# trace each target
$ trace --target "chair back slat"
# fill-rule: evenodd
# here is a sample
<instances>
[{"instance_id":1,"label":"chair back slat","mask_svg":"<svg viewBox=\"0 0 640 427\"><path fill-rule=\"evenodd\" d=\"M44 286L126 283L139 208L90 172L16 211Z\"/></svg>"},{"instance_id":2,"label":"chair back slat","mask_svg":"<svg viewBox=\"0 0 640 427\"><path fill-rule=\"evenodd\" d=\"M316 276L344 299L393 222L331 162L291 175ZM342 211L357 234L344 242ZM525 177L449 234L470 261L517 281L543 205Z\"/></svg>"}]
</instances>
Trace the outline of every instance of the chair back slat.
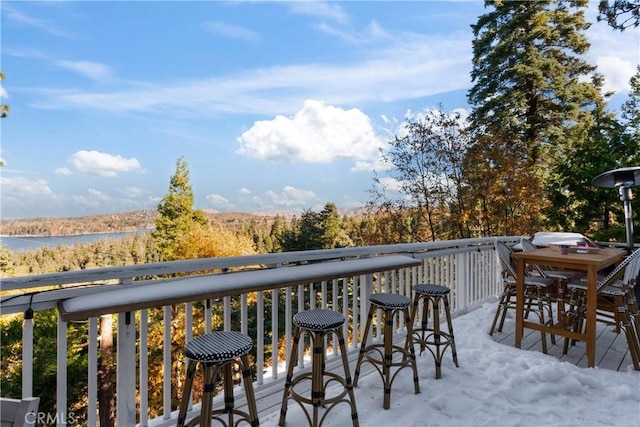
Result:
<instances>
[{"instance_id":1,"label":"chair back slat","mask_svg":"<svg viewBox=\"0 0 640 427\"><path fill-rule=\"evenodd\" d=\"M516 269L515 264L511 256L512 251L507 245L500 241L496 241L495 244L496 249L504 270L510 275L515 278L516 276Z\"/></svg>"},{"instance_id":2,"label":"chair back slat","mask_svg":"<svg viewBox=\"0 0 640 427\"><path fill-rule=\"evenodd\" d=\"M537 246L533 244L530 240L524 238L522 239L521 240L521 244L523 251L531 251L536 250L539 248ZM548 272L548 267L543 267L539 265L535 264L534 263L531 267L536 271L538 275L544 278L545 278L549 277L544 273L545 268Z\"/></svg>"},{"instance_id":3,"label":"chair back slat","mask_svg":"<svg viewBox=\"0 0 640 427\"><path fill-rule=\"evenodd\" d=\"M634 280L638 273L638 268L640 268L640 249L636 249L632 254L628 256L609 273L605 278L598 282L597 289L598 291L610 285L611 285L622 277L625 283L628 283L633 278Z\"/></svg>"}]
</instances>

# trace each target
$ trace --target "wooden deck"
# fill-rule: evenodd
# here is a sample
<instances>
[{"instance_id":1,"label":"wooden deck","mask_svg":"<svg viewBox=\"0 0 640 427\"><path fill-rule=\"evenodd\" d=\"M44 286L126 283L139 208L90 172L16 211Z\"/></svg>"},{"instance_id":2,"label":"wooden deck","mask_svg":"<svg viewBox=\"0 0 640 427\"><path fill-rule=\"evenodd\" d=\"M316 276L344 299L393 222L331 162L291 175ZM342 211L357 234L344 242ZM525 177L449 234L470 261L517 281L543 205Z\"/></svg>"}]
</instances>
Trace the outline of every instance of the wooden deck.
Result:
<instances>
[{"instance_id":1,"label":"wooden deck","mask_svg":"<svg viewBox=\"0 0 640 427\"><path fill-rule=\"evenodd\" d=\"M597 342L596 361L598 368L624 372L631 363L630 357L624 334L617 334L611 326L598 322L597 328L598 334ZM285 377L285 372L279 374L278 379L270 379L263 384L254 386L258 412L262 416L269 415L274 416L279 413L282 401ZM566 355L562 355L563 338L558 337L556 344L552 344L548 335L548 354L557 357L559 361L568 362L588 370L585 352L585 344L580 341L570 348ZM513 348L515 336L513 315L506 321L502 332L495 332L491 339L496 342ZM541 351L541 336L539 332L525 329L522 345L522 350ZM327 361L327 369L340 374L344 374L340 357L330 357ZM352 376L355 369L358 353L354 348L349 351L349 365ZM371 375L378 375L371 364L363 363L361 371L361 378ZM242 393L236 393L236 405L245 406L246 402ZM430 368L433 360L428 357L419 357L418 371L422 363L428 363ZM399 345L404 344L404 334L396 334L394 341ZM486 326L482 332L488 337L489 322L485 316ZM214 405L221 405L221 396L215 396ZM164 426L175 425L175 419L169 422L157 424ZM456 341L459 353L464 343ZM305 368L310 368L310 364L306 361ZM303 392L303 388L297 388L298 392ZM289 402L290 407L296 403ZM190 416L196 415L194 411Z\"/></svg>"},{"instance_id":2,"label":"wooden deck","mask_svg":"<svg viewBox=\"0 0 640 427\"><path fill-rule=\"evenodd\" d=\"M600 368L609 369L618 371L623 370L632 363L624 332L616 333L613 326L597 322L596 359L596 365ZM577 342L574 346L570 346L566 355L562 353L564 338L557 337L555 345L551 343L550 337L547 335L548 354L556 357L560 360L585 368L587 367L587 361L584 342ZM541 332L531 330L525 328L521 349L541 351ZM502 332L495 332L492 338L496 342L502 343L513 347L515 340L515 326L513 322L506 322Z\"/></svg>"}]
</instances>

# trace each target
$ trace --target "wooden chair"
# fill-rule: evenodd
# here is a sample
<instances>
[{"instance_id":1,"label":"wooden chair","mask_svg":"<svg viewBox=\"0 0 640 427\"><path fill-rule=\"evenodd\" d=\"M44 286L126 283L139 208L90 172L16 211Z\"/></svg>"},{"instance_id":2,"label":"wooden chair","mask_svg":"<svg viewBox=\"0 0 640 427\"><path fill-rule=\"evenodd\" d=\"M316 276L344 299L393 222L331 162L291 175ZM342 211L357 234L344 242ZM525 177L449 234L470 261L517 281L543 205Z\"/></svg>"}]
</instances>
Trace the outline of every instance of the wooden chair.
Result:
<instances>
[{"instance_id":1,"label":"wooden chair","mask_svg":"<svg viewBox=\"0 0 640 427\"><path fill-rule=\"evenodd\" d=\"M499 300L489 334L492 336L497 325L498 332L502 331L507 312L516 309L516 268L511 256L512 250L505 244L497 240L495 245L503 270L503 276L504 288ZM551 288L554 284L554 280L546 277L534 276L530 274L526 274L524 279L525 289L525 301L526 311L525 316L533 312L537 315L541 324L553 324L551 301ZM543 353L547 354L547 349L546 334L541 331ZM551 335L551 340L555 345L555 336ZM546 319L545 312L548 314L548 320Z\"/></svg>"},{"instance_id":2,"label":"wooden chair","mask_svg":"<svg viewBox=\"0 0 640 427\"><path fill-rule=\"evenodd\" d=\"M23 399L0 398L0 427L21 427L32 426L36 425L38 407L40 398L36 397L31 397Z\"/></svg>"},{"instance_id":3,"label":"wooden chair","mask_svg":"<svg viewBox=\"0 0 640 427\"><path fill-rule=\"evenodd\" d=\"M551 299L556 301L558 319L562 318L564 314L566 287L569 282L576 277L576 273L571 271L561 271L549 266L534 265L531 274L542 277L550 278L555 280L555 292L552 292ZM521 241L522 251L528 251L536 250L539 248L529 240L523 238Z\"/></svg>"},{"instance_id":4,"label":"wooden chair","mask_svg":"<svg viewBox=\"0 0 640 427\"><path fill-rule=\"evenodd\" d=\"M615 325L617 332L624 331L635 371L640 369L640 315L635 294L636 281L640 270L640 249L636 249L632 254L628 256L612 271L605 278L599 278L597 285L598 298L597 305L598 314L597 321ZM578 280L567 285L571 292L571 299L569 307L569 312L573 319L572 325L575 330L581 330L584 322L586 306L584 302L586 297L587 285L584 280ZM569 340L565 339L563 351L566 355L568 348Z\"/></svg>"}]
</instances>

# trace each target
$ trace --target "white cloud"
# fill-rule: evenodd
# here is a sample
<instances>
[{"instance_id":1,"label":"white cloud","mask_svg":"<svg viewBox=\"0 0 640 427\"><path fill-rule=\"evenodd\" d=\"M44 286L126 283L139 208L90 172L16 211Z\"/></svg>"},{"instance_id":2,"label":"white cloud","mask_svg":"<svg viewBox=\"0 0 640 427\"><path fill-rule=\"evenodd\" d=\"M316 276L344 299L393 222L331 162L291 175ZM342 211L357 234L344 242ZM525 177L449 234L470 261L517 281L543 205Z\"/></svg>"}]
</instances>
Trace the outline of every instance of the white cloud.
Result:
<instances>
[{"instance_id":1,"label":"white cloud","mask_svg":"<svg viewBox=\"0 0 640 427\"><path fill-rule=\"evenodd\" d=\"M241 188L239 191L240 194L244 195L248 195L252 193L251 190L250 190L246 188Z\"/></svg>"},{"instance_id":2,"label":"white cloud","mask_svg":"<svg viewBox=\"0 0 640 427\"><path fill-rule=\"evenodd\" d=\"M630 89L629 81L636 71L636 67L640 62L640 34L637 29L631 28L623 32L615 31L603 21L596 22L597 6L590 5L586 13L587 19L593 23L586 34L591 46L590 50L585 54L586 60L591 64L597 66L599 72L603 74L605 78L604 91L614 91L625 94Z\"/></svg>"},{"instance_id":3,"label":"white cloud","mask_svg":"<svg viewBox=\"0 0 640 427\"><path fill-rule=\"evenodd\" d=\"M127 159L119 155L113 155L96 151L89 151L81 150L72 155L69 160L78 171L92 175L107 177L116 177L119 172L141 171L141 167L137 159L133 158Z\"/></svg>"},{"instance_id":4,"label":"white cloud","mask_svg":"<svg viewBox=\"0 0 640 427\"><path fill-rule=\"evenodd\" d=\"M220 113L235 114L254 113L272 115L295 112L305 99L322 99L330 105L359 105L378 101L390 102L408 99L415 99L470 87L471 51L470 35L464 31L443 37L412 33L400 33L378 38L371 48L360 53L356 59L347 63L318 63L270 66L199 80L140 84L136 82L130 87L114 92L97 92L77 90L55 91L40 91L42 98L35 104L42 108L85 108L122 113L133 112L170 112L173 116L180 113L198 117L219 117ZM352 37L359 43L368 38L358 33Z\"/></svg>"},{"instance_id":5,"label":"white cloud","mask_svg":"<svg viewBox=\"0 0 640 427\"><path fill-rule=\"evenodd\" d=\"M125 197L133 199L133 198L137 198L141 196L143 192L143 190L137 187L130 186L132 187L119 188L118 191L121 194Z\"/></svg>"},{"instance_id":6,"label":"white cloud","mask_svg":"<svg viewBox=\"0 0 640 427\"><path fill-rule=\"evenodd\" d=\"M351 169L351 171L356 172L368 172L389 170L393 166L388 162L384 162L382 158L380 157L372 161L357 161Z\"/></svg>"},{"instance_id":7,"label":"white cloud","mask_svg":"<svg viewBox=\"0 0 640 427\"><path fill-rule=\"evenodd\" d=\"M20 177L14 178L0 177L0 181L2 189L2 195L3 199L10 198L20 198L24 197L26 198L38 196L49 197L53 197L54 193L50 188L47 181L42 179L31 180Z\"/></svg>"},{"instance_id":8,"label":"white cloud","mask_svg":"<svg viewBox=\"0 0 640 427\"><path fill-rule=\"evenodd\" d=\"M51 190L47 181L42 179L26 179L22 177L12 178L4 177L0 177L0 186L2 190L2 214L4 218L9 218L24 217L26 212L30 212L27 216L34 212L44 212L53 208L60 206L61 199Z\"/></svg>"},{"instance_id":9,"label":"white cloud","mask_svg":"<svg viewBox=\"0 0 640 427\"><path fill-rule=\"evenodd\" d=\"M402 183L399 181L393 178L389 177L384 177L379 179L379 183L376 185L381 189L387 191L400 192L402 189Z\"/></svg>"},{"instance_id":10,"label":"white cloud","mask_svg":"<svg viewBox=\"0 0 640 427\"><path fill-rule=\"evenodd\" d=\"M14 22L25 25L37 28L55 36L64 37L71 37L71 35L65 31L61 30L49 21L44 20L32 17L12 7L7 6L7 2L2 3L2 13L5 18Z\"/></svg>"},{"instance_id":11,"label":"white cloud","mask_svg":"<svg viewBox=\"0 0 640 427\"><path fill-rule=\"evenodd\" d=\"M71 196L74 202L79 205L81 209L98 209L103 208L104 204L111 201L111 197L102 192L98 190L92 189L88 189L88 195L75 195Z\"/></svg>"},{"instance_id":12,"label":"white cloud","mask_svg":"<svg viewBox=\"0 0 640 427\"><path fill-rule=\"evenodd\" d=\"M333 2L317 1L291 1L285 3L289 8L292 13L326 18L330 18L339 22L348 22L348 16L342 7Z\"/></svg>"},{"instance_id":13,"label":"white cloud","mask_svg":"<svg viewBox=\"0 0 640 427\"><path fill-rule=\"evenodd\" d=\"M233 205L228 199L218 194L213 193L206 196L206 200L208 201L209 205L217 209L227 209L232 207Z\"/></svg>"},{"instance_id":14,"label":"white cloud","mask_svg":"<svg viewBox=\"0 0 640 427\"><path fill-rule=\"evenodd\" d=\"M68 176L72 174L73 172L69 169L65 167L60 167L55 169L54 168L54 173L58 175Z\"/></svg>"},{"instance_id":15,"label":"white cloud","mask_svg":"<svg viewBox=\"0 0 640 427\"><path fill-rule=\"evenodd\" d=\"M251 30L246 28L217 21L211 21L204 24L203 23L204 29L213 34L220 35L227 38L233 39L237 39L254 42L259 40L260 38L259 34Z\"/></svg>"},{"instance_id":16,"label":"white cloud","mask_svg":"<svg viewBox=\"0 0 640 427\"><path fill-rule=\"evenodd\" d=\"M288 207L295 206L306 206L311 202L317 200L317 196L313 191L297 189L291 186L285 186L279 194L272 191L267 191L266 194L275 205Z\"/></svg>"},{"instance_id":17,"label":"white cloud","mask_svg":"<svg viewBox=\"0 0 640 427\"><path fill-rule=\"evenodd\" d=\"M62 68L69 69L93 80L104 80L110 76L110 71L108 67L102 64L89 61L76 61L60 60L55 63Z\"/></svg>"},{"instance_id":18,"label":"white cloud","mask_svg":"<svg viewBox=\"0 0 640 427\"><path fill-rule=\"evenodd\" d=\"M344 110L340 108L326 105L322 101L306 100L303 108L291 118L276 116L272 121L258 121L237 140L241 145L238 153L263 160L269 161L292 162L327 163L339 158L368 161L377 158L382 143L375 135L368 117L358 109Z\"/></svg>"},{"instance_id":19,"label":"white cloud","mask_svg":"<svg viewBox=\"0 0 640 427\"><path fill-rule=\"evenodd\" d=\"M598 71L606 76L603 90L606 92L610 91L626 93L630 87L629 82L631 77L635 74L637 65L615 56L602 56L597 58L597 63Z\"/></svg>"}]
</instances>

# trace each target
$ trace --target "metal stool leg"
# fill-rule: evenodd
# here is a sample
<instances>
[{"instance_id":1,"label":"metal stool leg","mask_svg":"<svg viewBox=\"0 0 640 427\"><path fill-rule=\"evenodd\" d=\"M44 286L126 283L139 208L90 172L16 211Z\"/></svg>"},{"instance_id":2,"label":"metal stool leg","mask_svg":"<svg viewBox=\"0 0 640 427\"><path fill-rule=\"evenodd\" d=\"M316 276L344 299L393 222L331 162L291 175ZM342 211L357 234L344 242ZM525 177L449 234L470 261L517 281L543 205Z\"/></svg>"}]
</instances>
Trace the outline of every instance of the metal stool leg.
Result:
<instances>
[{"instance_id":1,"label":"metal stool leg","mask_svg":"<svg viewBox=\"0 0 640 427\"><path fill-rule=\"evenodd\" d=\"M403 311L405 318L405 323L407 330L407 334L405 342L405 350L408 346L410 362L413 372L414 390L415 394L420 393L419 380L417 369L417 363L415 353L413 338L413 328L412 317L410 311L407 306ZM402 356L406 358L406 353Z\"/></svg>"},{"instance_id":2,"label":"metal stool leg","mask_svg":"<svg viewBox=\"0 0 640 427\"><path fill-rule=\"evenodd\" d=\"M247 405L249 413L250 423L252 427L259 427L259 421L255 397L253 388L252 383L252 377L249 359L247 354L241 357L242 369L242 377L247 401Z\"/></svg>"},{"instance_id":3,"label":"metal stool leg","mask_svg":"<svg viewBox=\"0 0 640 427\"><path fill-rule=\"evenodd\" d=\"M223 371L224 393L224 412L228 414L228 425L233 425L233 411L235 402L234 400L233 385L232 362L224 364Z\"/></svg>"},{"instance_id":4,"label":"metal stool leg","mask_svg":"<svg viewBox=\"0 0 640 427\"><path fill-rule=\"evenodd\" d=\"M313 426L318 426L319 409L325 397L323 382L323 370L324 356L323 352L324 344L324 335L320 333L311 333L313 350L312 357L312 387Z\"/></svg>"},{"instance_id":5,"label":"metal stool leg","mask_svg":"<svg viewBox=\"0 0 640 427\"><path fill-rule=\"evenodd\" d=\"M288 362L287 372L280 414L278 425L282 427L284 425L287 411L288 407L288 401L290 394L290 390L292 385L294 364L297 356L299 342L301 334L301 329L297 326L293 338L293 343L290 356L290 360Z\"/></svg>"},{"instance_id":6,"label":"metal stool leg","mask_svg":"<svg viewBox=\"0 0 640 427\"><path fill-rule=\"evenodd\" d=\"M201 405L200 424L199 422L200 427L211 427L211 419L212 401L215 389L215 376L216 370L212 364L204 363L204 392Z\"/></svg>"},{"instance_id":7,"label":"metal stool leg","mask_svg":"<svg viewBox=\"0 0 640 427\"><path fill-rule=\"evenodd\" d=\"M186 372L186 376L179 412L177 423L177 427L184 427L186 420L186 415L189 403L191 391L193 386L193 382L197 366L197 362L192 360L188 360Z\"/></svg>"},{"instance_id":8,"label":"metal stool leg","mask_svg":"<svg viewBox=\"0 0 640 427\"><path fill-rule=\"evenodd\" d=\"M364 334L362 338L362 344L359 353L356 365L353 381L353 387L357 387L358 382L360 373L361 365L363 361L366 350L366 345L369 333L371 326L373 316L375 309L373 305L370 305L369 311L365 328Z\"/></svg>"},{"instance_id":9,"label":"metal stool leg","mask_svg":"<svg viewBox=\"0 0 640 427\"><path fill-rule=\"evenodd\" d=\"M453 360L456 367L460 367L459 366L456 347L452 321L451 317L449 301L447 296L445 295L443 298L445 308L445 312L449 331L449 337L452 354Z\"/></svg>"},{"instance_id":10,"label":"metal stool leg","mask_svg":"<svg viewBox=\"0 0 640 427\"><path fill-rule=\"evenodd\" d=\"M393 355L393 311L388 309L383 309L384 317L384 325L383 329L384 349L383 372L384 393L383 404L384 409L390 409L391 379L390 373Z\"/></svg>"},{"instance_id":11,"label":"metal stool leg","mask_svg":"<svg viewBox=\"0 0 640 427\"><path fill-rule=\"evenodd\" d=\"M342 328L338 328L335 333L338 337L338 341L343 363L344 370L345 374L345 381L351 409L351 415L353 427L359 427L359 423L353 388L355 386L351 379L346 347L344 338Z\"/></svg>"}]
</instances>

